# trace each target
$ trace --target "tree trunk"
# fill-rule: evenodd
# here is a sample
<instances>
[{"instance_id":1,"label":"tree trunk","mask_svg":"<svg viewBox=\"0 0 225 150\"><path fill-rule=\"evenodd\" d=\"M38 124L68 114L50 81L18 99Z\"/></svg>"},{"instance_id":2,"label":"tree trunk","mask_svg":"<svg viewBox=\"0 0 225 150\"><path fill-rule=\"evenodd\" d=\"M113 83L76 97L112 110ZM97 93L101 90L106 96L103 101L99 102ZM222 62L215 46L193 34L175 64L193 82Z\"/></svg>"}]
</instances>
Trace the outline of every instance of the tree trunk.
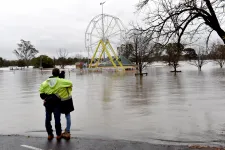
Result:
<instances>
[{"instance_id":1,"label":"tree trunk","mask_svg":"<svg viewBox=\"0 0 225 150\"><path fill-rule=\"evenodd\" d=\"M55 56L53 59L53 66L55 69L56 61Z\"/></svg>"},{"instance_id":2,"label":"tree trunk","mask_svg":"<svg viewBox=\"0 0 225 150\"><path fill-rule=\"evenodd\" d=\"M136 65L138 65L138 42L136 38L134 42L135 42L135 56L136 58L135 57L136 61Z\"/></svg>"},{"instance_id":3,"label":"tree trunk","mask_svg":"<svg viewBox=\"0 0 225 150\"><path fill-rule=\"evenodd\" d=\"M198 68L199 68L199 71L201 71L202 66L200 64Z\"/></svg>"},{"instance_id":4,"label":"tree trunk","mask_svg":"<svg viewBox=\"0 0 225 150\"><path fill-rule=\"evenodd\" d=\"M177 72L176 68L177 68L175 64L174 67L174 72L176 73Z\"/></svg>"},{"instance_id":5,"label":"tree trunk","mask_svg":"<svg viewBox=\"0 0 225 150\"><path fill-rule=\"evenodd\" d=\"M136 64L138 67L138 56L137 53L135 57L137 58L135 58L136 60Z\"/></svg>"},{"instance_id":6,"label":"tree trunk","mask_svg":"<svg viewBox=\"0 0 225 150\"><path fill-rule=\"evenodd\" d=\"M28 69L29 65L28 63L29 63L27 59L25 59L25 64ZM25 66L24 67L25 69Z\"/></svg>"},{"instance_id":7,"label":"tree trunk","mask_svg":"<svg viewBox=\"0 0 225 150\"><path fill-rule=\"evenodd\" d=\"M223 69L223 64L222 63L219 64L221 69L222 67Z\"/></svg>"},{"instance_id":8,"label":"tree trunk","mask_svg":"<svg viewBox=\"0 0 225 150\"><path fill-rule=\"evenodd\" d=\"M142 75L142 64L140 62L139 67L139 74Z\"/></svg>"}]
</instances>

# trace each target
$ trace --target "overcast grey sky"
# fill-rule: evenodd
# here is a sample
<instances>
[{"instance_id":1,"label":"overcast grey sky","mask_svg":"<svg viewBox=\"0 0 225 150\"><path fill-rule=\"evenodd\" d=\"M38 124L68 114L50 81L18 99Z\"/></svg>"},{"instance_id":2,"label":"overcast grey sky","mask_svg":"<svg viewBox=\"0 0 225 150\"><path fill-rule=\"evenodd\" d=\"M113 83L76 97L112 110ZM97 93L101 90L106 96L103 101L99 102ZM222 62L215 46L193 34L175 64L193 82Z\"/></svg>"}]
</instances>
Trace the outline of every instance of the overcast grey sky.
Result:
<instances>
[{"instance_id":1,"label":"overcast grey sky","mask_svg":"<svg viewBox=\"0 0 225 150\"><path fill-rule=\"evenodd\" d=\"M92 18L101 13L101 8L100 3L104 0L1 0L0 9L0 47L1 57L8 59L16 59L16 58L12 51L17 48L17 43L20 42L20 39L28 40L39 50L40 54L46 54L52 56L57 56L56 50L60 48L66 48L69 52L74 54L76 53L85 52L85 48L84 41L85 31L88 24ZM134 13L136 3L140 0L106 0L104 7L104 12L118 17L121 19L125 26L129 26L129 24L132 20L136 20Z\"/></svg>"},{"instance_id":2,"label":"overcast grey sky","mask_svg":"<svg viewBox=\"0 0 225 150\"><path fill-rule=\"evenodd\" d=\"M100 2L105 1L104 10L105 13L119 17L122 21L124 25L128 28L131 21L138 22L140 23L144 15L135 13L136 9L135 6L140 0L0 0L0 48L0 57L8 59L16 59L16 56L11 52L18 47L17 46L21 39L28 40L39 50L40 54L46 54L52 57L57 55L56 51L60 48L64 48L68 50L71 56L75 56L77 54L82 54L83 56L87 56L87 51L85 51L84 36L85 38L85 31L91 19L97 15L101 14L101 9ZM217 39L218 37L215 32L212 39Z\"/></svg>"}]
</instances>

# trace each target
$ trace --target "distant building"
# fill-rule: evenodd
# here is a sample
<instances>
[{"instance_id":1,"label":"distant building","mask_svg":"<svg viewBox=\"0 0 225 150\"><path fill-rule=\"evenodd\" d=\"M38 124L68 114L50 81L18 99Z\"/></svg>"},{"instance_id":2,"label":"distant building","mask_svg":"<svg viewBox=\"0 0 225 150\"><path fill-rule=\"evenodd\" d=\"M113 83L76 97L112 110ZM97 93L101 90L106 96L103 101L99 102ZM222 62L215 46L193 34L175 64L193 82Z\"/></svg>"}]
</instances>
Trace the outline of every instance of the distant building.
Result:
<instances>
[{"instance_id":1,"label":"distant building","mask_svg":"<svg viewBox=\"0 0 225 150\"><path fill-rule=\"evenodd\" d=\"M76 63L75 64L76 68L79 69L87 68L87 64L83 62L78 62Z\"/></svg>"},{"instance_id":2,"label":"distant building","mask_svg":"<svg viewBox=\"0 0 225 150\"><path fill-rule=\"evenodd\" d=\"M129 60L123 56L118 56L122 64L126 71L127 70L136 70L136 65L134 64ZM106 58L97 66L100 68L105 68L114 67L112 63L109 59L110 58ZM119 68L120 66L116 60L114 60L114 62Z\"/></svg>"}]
</instances>

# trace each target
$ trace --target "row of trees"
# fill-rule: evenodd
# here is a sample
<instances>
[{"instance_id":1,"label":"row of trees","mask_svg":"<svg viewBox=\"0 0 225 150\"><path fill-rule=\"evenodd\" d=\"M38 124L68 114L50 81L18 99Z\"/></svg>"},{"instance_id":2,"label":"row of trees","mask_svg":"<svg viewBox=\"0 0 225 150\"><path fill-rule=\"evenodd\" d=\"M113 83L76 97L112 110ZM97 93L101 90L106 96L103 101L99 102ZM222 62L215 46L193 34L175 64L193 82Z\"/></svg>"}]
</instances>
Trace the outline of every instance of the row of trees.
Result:
<instances>
[{"instance_id":1,"label":"row of trees","mask_svg":"<svg viewBox=\"0 0 225 150\"><path fill-rule=\"evenodd\" d=\"M184 44L173 42L174 43L169 43L165 45L151 41L149 36L145 36L142 34L132 34L130 40L123 44L119 47L118 48L119 55L123 55L129 59L133 62L135 62L139 69L139 73L142 74L142 70L146 67L146 65L153 62L154 61L163 61L174 68L175 69L171 72L177 72L177 68L179 65L179 61L181 60L185 60L199 68L200 71L202 67L202 66L211 60L213 60L217 62L220 66L222 68L225 63L225 46L219 42L215 42L208 48L199 47L198 51Z\"/></svg>"},{"instance_id":2,"label":"row of trees","mask_svg":"<svg viewBox=\"0 0 225 150\"><path fill-rule=\"evenodd\" d=\"M174 67L175 72L178 65L178 62L183 54L187 56L189 60L193 62L192 64L197 66L201 70L202 65L206 63L205 59L214 59L222 68L224 64L223 52L224 54L225 32L221 25L224 20L225 0L184 0L180 1L168 0L159 0L155 1L147 0L140 0L137 6L137 10L146 12L146 16L144 20L145 24L144 28L138 25L134 25L134 29L132 29L132 40L127 42L119 48L122 54L127 53L131 59L135 58L136 63L139 67L140 74L142 72L142 68L145 67L143 62L150 62L155 58L161 57ZM204 39L205 36L207 50L200 48L197 52L191 48L187 48L187 45L181 44L185 39L185 43L191 43L196 42L199 38ZM223 42L223 44L215 44L211 49L209 53L208 49L208 45L211 34L214 30L216 32ZM159 53L161 56L156 57ZM159 40L161 44L157 44ZM132 52L132 54L128 53Z\"/></svg>"},{"instance_id":3,"label":"row of trees","mask_svg":"<svg viewBox=\"0 0 225 150\"><path fill-rule=\"evenodd\" d=\"M31 60L31 65L35 67L36 68L42 67L45 68L51 68L55 66L56 65L61 66L59 67L64 68L65 65L75 65L76 62L88 62L88 58L85 58L79 55L78 55L74 57L61 57L57 59L55 58L50 58L50 57L45 55L41 55L41 56L34 58Z\"/></svg>"},{"instance_id":4,"label":"row of trees","mask_svg":"<svg viewBox=\"0 0 225 150\"><path fill-rule=\"evenodd\" d=\"M89 58L85 58L80 55L76 55L75 57L68 57L68 51L65 49L59 49L58 53L57 51L58 58L52 58L48 56L44 55L41 55L37 57L36 56L39 52L31 43L30 41L26 41L22 39L20 43L18 44L18 48L13 51L13 53L17 56L18 60L7 60L0 57L0 67L16 66L21 67L29 66L33 66L37 68L41 67L46 68L51 68L55 66L56 65L60 65L62 69L66 65L73 65L77 62L83 61L81 62L87 62Z\"/></svg>"},{"instance_id":5,"label":"row of trees","mask_svg":"<svg viewBox=\"0 0 225 150\"><path fill-rule=\"evenodd\" d=\"M13 66L24 67L28 65L29 66L34 66L36 68L42 67L45 68L51 68L55 66L56 65L60 66L62 69L62 65L63 67L66 65L73 65L77 62L88 62L88 58L80 57L81 56L70 57L63 59L63 66L62 63L62 59L57 58L52 58L46 55L40 55L40 56L32 58L26 65L26 62L20 59L18 60L7 60L0 57L0 67L6 67Z\"/></svg>"}]
</instances>

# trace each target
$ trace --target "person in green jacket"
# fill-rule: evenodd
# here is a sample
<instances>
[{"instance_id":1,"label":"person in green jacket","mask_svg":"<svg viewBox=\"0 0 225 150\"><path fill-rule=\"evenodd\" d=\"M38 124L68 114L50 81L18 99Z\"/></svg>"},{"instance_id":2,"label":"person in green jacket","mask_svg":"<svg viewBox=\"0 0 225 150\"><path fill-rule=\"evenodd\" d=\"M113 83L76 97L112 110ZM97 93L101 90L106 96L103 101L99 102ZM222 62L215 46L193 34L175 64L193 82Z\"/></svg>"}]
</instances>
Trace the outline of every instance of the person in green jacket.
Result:
<instances>
[{"instance_id":1,"label":"person in green jacket","mask_svg":"<svg viewBox=\"0 0 225 150\"><path fill-rule=\"evenodd\" d=\"M57 140L60 140L62 136L61 135L62 130L61 127L61 113L60 108L61 102L61 98L64 96L65 92L63 92L63 89L68 88L72 88L72 82L68 80L59 78L60 71L56 68L55 67L52 71L52 73L53 77L49 78L41 84L39 91L40 93L40 97L44 100L44 104L46 112L46 116L45 123L46 130L48 134L48 139L51 140L54 138L53 132L51 124L52 116L52 112L54 115L55 121L55 125L57 137Z\"/></svg>"}]
</instances>

